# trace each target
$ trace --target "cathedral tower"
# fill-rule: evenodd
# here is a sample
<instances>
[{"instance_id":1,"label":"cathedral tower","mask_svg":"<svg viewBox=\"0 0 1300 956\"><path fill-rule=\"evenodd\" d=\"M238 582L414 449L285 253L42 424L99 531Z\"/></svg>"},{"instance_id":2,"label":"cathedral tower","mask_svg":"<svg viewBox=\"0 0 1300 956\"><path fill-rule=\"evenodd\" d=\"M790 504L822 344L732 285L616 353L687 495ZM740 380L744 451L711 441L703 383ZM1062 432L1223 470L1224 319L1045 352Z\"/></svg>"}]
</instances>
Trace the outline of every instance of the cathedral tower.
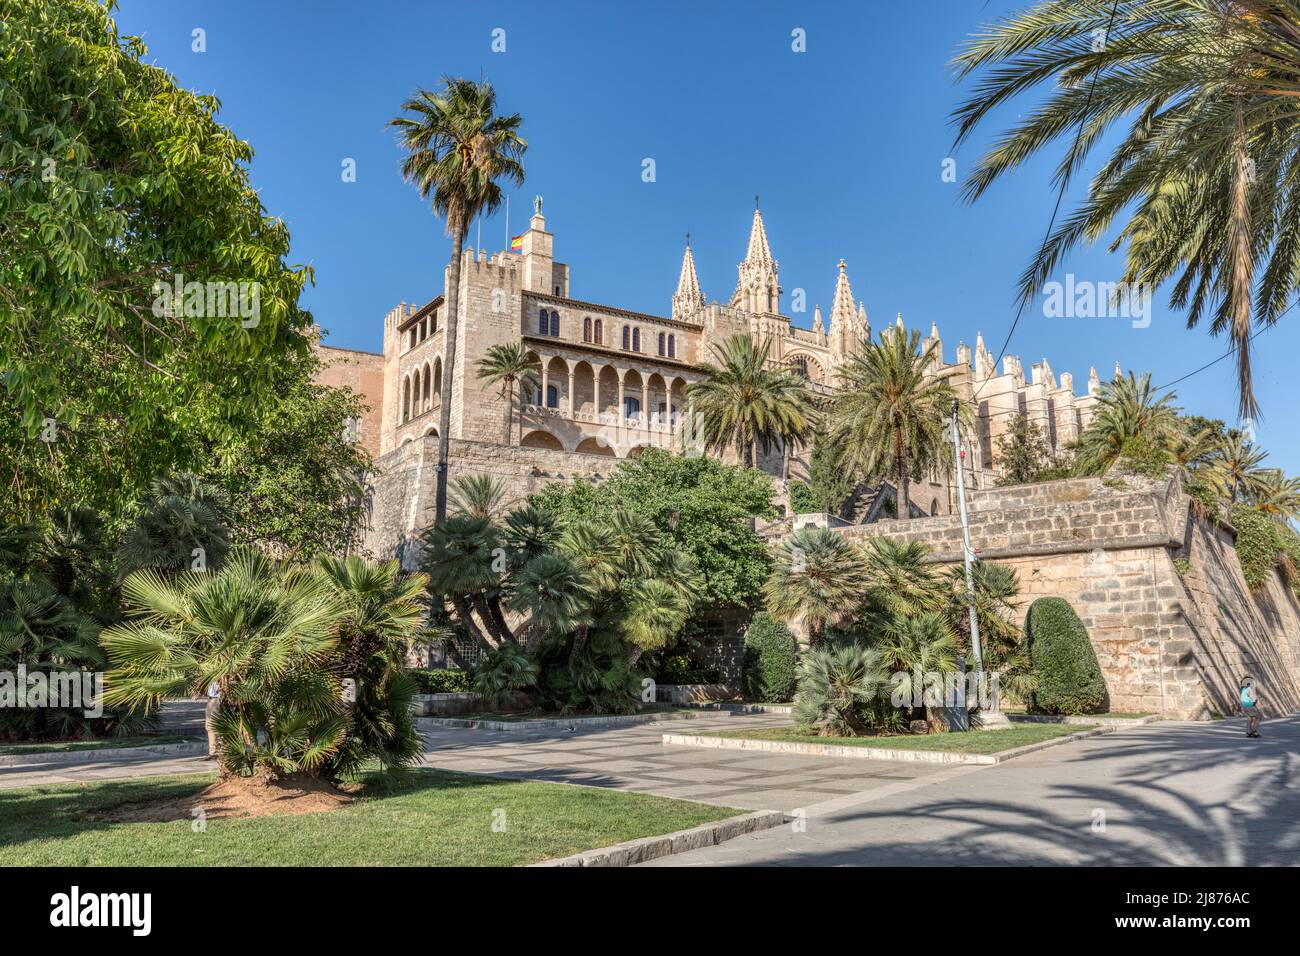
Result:
<instances>
[{"instance_id":1,"label":"cathedral tower","mask_svg":"<svg viewBox=\"0 0 1300 956\"><path fill-rule=\"evenodd\" d=\"M756 196L756 205L746 257L738 266L738 283L731 302L731 307L755 314L779 314L780 285L778 281L779 265L772 256Z\"/></svg>"}]
</instances>

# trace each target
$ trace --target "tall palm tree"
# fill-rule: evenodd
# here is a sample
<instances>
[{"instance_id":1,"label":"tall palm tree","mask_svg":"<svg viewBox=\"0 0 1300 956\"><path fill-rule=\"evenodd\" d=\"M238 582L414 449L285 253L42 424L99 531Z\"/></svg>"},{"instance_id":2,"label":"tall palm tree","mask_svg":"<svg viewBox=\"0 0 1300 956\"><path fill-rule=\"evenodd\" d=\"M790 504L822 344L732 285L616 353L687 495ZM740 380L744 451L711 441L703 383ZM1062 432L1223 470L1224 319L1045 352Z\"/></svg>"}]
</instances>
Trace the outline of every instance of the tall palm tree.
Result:
<instances>
[{"instance_id":1,"label":"tall palm tree","mask_svg":"<svg viewBox=\"0 0 1300 956\"><path fill-rule=\"evenodd\" d=\"M523 380L531 373L540 372L540 363L524 343L496 344L489 347L483 357L477 359L476 368L478 378L491 384L500 385L507 404L506 445L511 444L515 416L514 407L515 383ZM522 405L521 401L520 418L522 432Z\"/></svg>"},{"instance_id":2,"label":"tall palm tree","mask_svg":"<svg viewBox=\"0 0 1300 956\"><path fill-rule=\"evenodd\" d=\"M451 403L457 340L462 249L470 223L480 215L492 215L503 200L499 179L521 185L525 175L521 160L528 144L518 135L522 120L518 114L497 115L496 94L491 84L444 76L445 88L437 93L420 88L403 105L404 114L388 123L399 131L400 145L408 152L402 164L402 175L417 187L422 198L430 198L435 213L443 218L453 243L447 279L445 348L440 417L435 519L440 522L446 515Z\"/></svg>"},{"instance_id":3,"label":"tall palm tree","mask_svg":"<svg viewBox=\"0 0 1300 956\"><path fill-rule=\"evenodd\" d=\"M1137 377L1131 371L1125 376L1103 384L1093 420L1079 437L1075 466L1082 474L1103 474L1118 460L1129 442L1140 438L1155 448L1166 449L1176 444L1183 430L1179 418L1179 408L1173 404L1175 392L1160 393L1151 383L1150 372Z\"/></svg>"},{"instance_id":4,"label":"tall palm tree","mask_svg":"<svg viewBox=\"0 0 1300 956\"><path fill-rule=\"evenodd\" d=\"M1029 90L1047 87L1047 101L1019 112L1019 117L978 162L963 191L973 202L997 180L1061 138L1071 144L1055 169L1062 191L1100 144L1114 145L1107 161L1089 183L1086 200L1047 237L1020 279L1020 294L1027 303L1073 245L1113 235L1116 218L1128 216L1111 248L1126 247L1125 281L1158 285L1172 280L1171 305L1188 309L1189 327L1210 315L1212 333L1228 332L1236 356L1240 413L1256 416L1250 361L1251 328L1276 322L1300 280L1300 195L1291 178L1300 143L1294 101L1300 90L1300 6L1293 0L1080 0L1068 3L1043 0L1028 9L980 29L954 60L960 76L981 73L973 95L954 112L959 144L992 115L1017 115L1014 109L999 109ZM1121 138L1105 135L1116 122L1131 123Z\"/></svg>"},{"instance_id":5,"label":"tall palm tree","mask_svg":"<svg viewBox=\"0 0 1300 956\"><path fill-rule=\"evenodd\" d=\"M848 468L875 481L892 474L897 480L899 518L910 518L910 483L912 475L951 467L952 450L943 433L956 394L946 380L934 376L930 371L936 355L934 342L922 350L919 331L885 330L877 343L867 343L844 363L838 371L839 388L831 400L828 430L831 442L843 449ZM969 411L962 407L962 422L969 421Z\"/></svg>"},{"instance_id":6,"label":"tall palm tree","mask_svg":"<svg viewBox=\"0 0 1300 956\"><path fill-rule=\"evenodd\" d=\"M763 594L768 612L774 617L787 622L801 618L807 628L811 647L819 647L823 641L827 625L849 619L862 598L868 580L861 551L840 534L827 528L806 527L783 539L773 550L773 569L763 588Z\"/></svg>"},{"instance_id":7,"label":"tall palm tree","mask_svg":"<svg viewBox=\"0 0 1300 956\"><path fill-rule=\"evenodd\" d=\"M747 335L737 334L711 349L715 362L701 364L698 369L704 377L686 387L685 396L698 420L705 451L721 452L734 444L746 466L755 467L759 450L766 454L775 443L803 442L811 433L813 418L812 401L804 380L786 369L769 366L770 343L766 340L759 346Z\"/></svg>"}]
</instances>

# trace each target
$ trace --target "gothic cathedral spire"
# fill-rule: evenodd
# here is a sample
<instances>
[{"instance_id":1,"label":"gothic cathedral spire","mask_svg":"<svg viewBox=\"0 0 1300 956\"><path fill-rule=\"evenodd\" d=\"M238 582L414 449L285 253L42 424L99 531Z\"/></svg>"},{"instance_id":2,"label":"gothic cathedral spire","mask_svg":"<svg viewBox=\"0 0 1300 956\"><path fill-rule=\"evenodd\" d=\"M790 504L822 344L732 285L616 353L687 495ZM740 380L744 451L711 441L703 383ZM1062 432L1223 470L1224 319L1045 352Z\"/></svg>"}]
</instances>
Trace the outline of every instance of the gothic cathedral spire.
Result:
<instances>
[{"instance_id":1,"label":"gothic cathedral spire","mask_svg":"<svg viewBox=\"0 0 1300 956\"><path fill-rule=\"evenodd\" d=\"M705 300L700 287L688 233L677 289L671 300L671 317L675 320L683 321L688 319L705 306Z\"/></svg>"},{"instance_id":2,"label":"gothic cathedral spire","mask_svg":"<svg viewBox=\"0 0 1300 956\"><path fill-rule=\"evenodd\" d=\"M829 333L829 344L833 354L841 357L851 355L857 350L859 330L851 286L847 277L845 260L841 259L838 264L838 274L830 316Z\"/></svg>"},{"instance_id":3,"label":"gothic cathedral spire","mask_svg":"<svg viewBox=\"0 0 1300 956\"><path fill-rule=\"evenodd\" d=\"M779 264L772 256L761 214L756 202L756 208L754 214L746 257L738 266L738 283L731 302L732 307L751 313L779 314L780 287L778 281Z\"/></svg>"}]
</instances>

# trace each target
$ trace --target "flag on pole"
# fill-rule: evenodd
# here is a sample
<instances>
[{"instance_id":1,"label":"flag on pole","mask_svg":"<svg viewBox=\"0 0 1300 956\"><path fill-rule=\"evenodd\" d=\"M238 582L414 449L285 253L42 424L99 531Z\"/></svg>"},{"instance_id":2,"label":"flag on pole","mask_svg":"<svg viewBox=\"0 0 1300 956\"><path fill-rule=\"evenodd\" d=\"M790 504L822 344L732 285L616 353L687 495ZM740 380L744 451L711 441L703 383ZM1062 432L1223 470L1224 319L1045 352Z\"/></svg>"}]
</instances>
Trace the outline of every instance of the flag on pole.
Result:
<instances>
[{"instance_id":1,"label":"flag on pole","mask_svg":"<svg viewBox=\"0 0 1300 956\"><path fill-rule=\"evenodd\" d=\"M510 250L513 252L518 252L522 251L523 245L524 233L510 238Z\"/></svg>"}]
</instances>

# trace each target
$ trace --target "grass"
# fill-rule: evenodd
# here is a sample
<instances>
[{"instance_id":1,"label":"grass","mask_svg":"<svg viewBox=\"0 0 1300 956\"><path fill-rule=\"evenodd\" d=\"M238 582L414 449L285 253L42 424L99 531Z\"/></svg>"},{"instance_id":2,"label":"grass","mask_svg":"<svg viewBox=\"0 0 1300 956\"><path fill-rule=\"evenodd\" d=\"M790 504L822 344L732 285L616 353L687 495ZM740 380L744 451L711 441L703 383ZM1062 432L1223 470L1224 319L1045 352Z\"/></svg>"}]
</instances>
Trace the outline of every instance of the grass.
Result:
<instances>
[{"instance_id":1,"label":"grass","mask_svg":"<svg viewBox=\"0 0 1300 956\"><path fill-rule=\"evenodd\" d=\"M370 781L360 802L334 811L273 817L207 821L205 832L193 832L190 819L161 823L105 823L85 818L125 804L196 794L215 778L208 774L0 790L0 866L515 866L681 829L733 816L745 811L634 793L550 783L512 781L419 768L393 783ZM497 820L504 825L499 833L492 828Z\"/></svg>"},{"instance_id":2,"label":"grass","mask_svg":"<svg viewBox=\"0 0 1300 956\"><path fill-rule=\"evenodd\" d=\"M104 749L127 748L179 743L195 739L177 734L164 735L111 737L87 740L53 741L25 744L0 744L0 756L46 753L88 751Z\"/></svg>"},{"instance_id":3,"label":"grass","mask_svg":"<svg viewBox=\"0 0 1300 956\"><path fill-rule=\"evenodd\" d=\"M1091 726L1077 725L1034 724L1009 728L933 734L877 737L827 737L800 733L793 727L703 733L698 736L740 739L770 740L790 742L861 747L984 754L992 754L1089 730Z\"/></svg>"},{"instance_id":4,"label":"grass","mask_svg":"<svg viewBox=\"0 0 1300 956\"><path fill-rule=\"evenodd\" d=\"M1084 717L1096 717L1134 719L1154 716L1154 712L1139 712L1110 711L1102 713L1077 715ZM1002 707L1002 712L1008 714L1028 714L1027 708L1021 707Z\"/></svg>"}]
</instances>

